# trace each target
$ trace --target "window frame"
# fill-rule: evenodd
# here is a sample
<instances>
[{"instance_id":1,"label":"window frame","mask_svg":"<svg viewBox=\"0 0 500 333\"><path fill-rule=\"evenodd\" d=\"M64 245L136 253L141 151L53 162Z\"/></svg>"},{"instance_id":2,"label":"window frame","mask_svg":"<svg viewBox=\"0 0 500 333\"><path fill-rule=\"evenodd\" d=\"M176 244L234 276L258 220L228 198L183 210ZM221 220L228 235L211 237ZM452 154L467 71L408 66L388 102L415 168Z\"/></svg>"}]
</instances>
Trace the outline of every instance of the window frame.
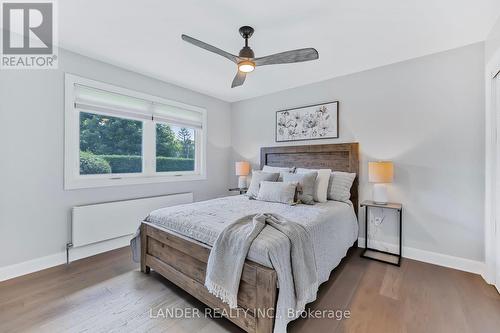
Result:
<instances>
[{"instance_id":1,"label":"window frame","mask_svg":"<svg viewBox=\"0 0 500 333\"><path fill-rule=\"evenodd\" d=\"M207 113L204 108L166 99L114 85L85 78L71 74L65 72L65 131L64 138L65 142L64 169L64 190L100 187L171 182L206 180ZM75 104L75 84L78 84L115 93L137 98L153 103L163 104L191 111L199 112L202 116L202 128L195 128L195 171L182 171L156 172L156 122L166 123L162 121L149 120L118 115L106 114L115 117L142 121L143 125L142 132L142 173L80 175L80 113L105 114L77 108Z\"/></svg>"}]
</instances>

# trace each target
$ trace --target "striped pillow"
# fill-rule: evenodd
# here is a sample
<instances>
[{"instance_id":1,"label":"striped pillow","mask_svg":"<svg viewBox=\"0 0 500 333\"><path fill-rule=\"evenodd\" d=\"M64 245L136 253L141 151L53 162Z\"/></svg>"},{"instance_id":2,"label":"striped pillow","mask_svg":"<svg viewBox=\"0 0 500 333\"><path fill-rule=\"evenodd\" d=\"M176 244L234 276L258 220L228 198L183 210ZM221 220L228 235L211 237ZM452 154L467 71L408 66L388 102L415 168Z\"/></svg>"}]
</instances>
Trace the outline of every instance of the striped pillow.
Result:
<instances>
[{"instance_id":1,"label":"striped pillow","mask_svg":"<svg viewBox=\"0 0 500 333\"><path fill-rule=\"evenodd\" d=\"M350 190L356 176L356 173L352 173L333 171L330 176L328 190L328 199L331 200L346 202L350 199Z\"/></svg>"}]
</instances>

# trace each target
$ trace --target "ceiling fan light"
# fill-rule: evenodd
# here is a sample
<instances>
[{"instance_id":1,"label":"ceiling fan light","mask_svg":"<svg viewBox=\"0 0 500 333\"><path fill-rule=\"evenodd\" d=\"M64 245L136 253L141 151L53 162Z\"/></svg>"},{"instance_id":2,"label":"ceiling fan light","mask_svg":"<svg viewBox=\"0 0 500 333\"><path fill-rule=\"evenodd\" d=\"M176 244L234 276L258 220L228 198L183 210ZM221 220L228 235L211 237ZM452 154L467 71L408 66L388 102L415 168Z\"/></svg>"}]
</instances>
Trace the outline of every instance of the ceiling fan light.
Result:
<instances>
[{"instance_id":1,"label":"ceiling fan light","mask_svg":"<svg viewBox=\"0 0 500 333\"><path fill-rule=\"evenodd\" d=\"M255 69L255 65L252 61L246 60L239 62L238 65L238 69L242 72L247 73L251 72Z\"/></svg>"}]
</instances>

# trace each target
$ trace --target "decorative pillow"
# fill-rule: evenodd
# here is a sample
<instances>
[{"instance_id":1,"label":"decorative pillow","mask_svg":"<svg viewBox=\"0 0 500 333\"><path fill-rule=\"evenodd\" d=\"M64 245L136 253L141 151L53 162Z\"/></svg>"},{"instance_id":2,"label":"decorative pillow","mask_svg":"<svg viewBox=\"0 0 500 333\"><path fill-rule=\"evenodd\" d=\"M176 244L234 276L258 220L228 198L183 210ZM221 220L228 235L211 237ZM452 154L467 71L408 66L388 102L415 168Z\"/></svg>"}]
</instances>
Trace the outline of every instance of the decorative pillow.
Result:
<instances>
[{"instance_id":1,"label":"decorative pillow","mask_svg":"<svg viewBox=\"0 0 500 333\"><path fill-rule=\"evenodd\" d=\"M314 190L313 196L315 201L320 202L327 202L327 195L330 176L331 173L331 169L313 169L297 168L295 173L300 173L317 172L318 174L315 181Z\"/></svg>"},{"instance_id":2,"label":"decorative pillow","mask_svg":"<svg viewBox=\"0 0 500 333\"><path fill-rule=\"evenodd\" d=\"M262 170L262 171L270 173L279 173L280 175L278 181L282 181L283 179L283 174L288 173L293 173L295 169L295 167L277 167L269 166L265 165Z\"/></svg>"},{"instance_id":3,"label":"decorative pillow","mask_svg":"<svg viewBox=\"0 0 500 333\"><path fill-rule=\"evenodd\" d=\"M252 198L256 198L258 194L259 190L260 184L263 181L269 181L274 182L278 181L279 173L271 173L260 171L252 170L252 175L249 187L247 191L246 195Z\"/></svg>"},{"instance_id":4,"label":"decorative pillow","mask_svg":"<svg viewBox=\"0 0 500 333\"><path fill-rule=\"evenodd\" d=\"M260 188L256 199L262 201L275 202L287 204L291 205L295 203L294 200L297 184L296 182L279 182L261 181Z\"/></svg>"},{"instance_id":5,"label":"decorative pillow","mask_svg":"<svg viewBox=\"0 0 500 333\"><path fill-rule=\"evenodd\" d=\"M298 195L297 197L299 202L306 204L314 204L314 200L313 196L314 190L314 185L318 172L310 172L308 173L303 173L299 174L295 173L288 173L283 175L283 182L298 182L297 189Z\"/></svg>"},{"instance_id":6,"label":"decorative pillow","mask_svg":"<svg viewBox=\"0 0 500 333\"><path fill-rule=\"evenodd\" d=\"M339 201L346 202L350 199L350 190L356 175L355 173L339 172L335 171L331 173L330 178L328 189L328 199L333 200Z\"/></svg>"}]
</instances>

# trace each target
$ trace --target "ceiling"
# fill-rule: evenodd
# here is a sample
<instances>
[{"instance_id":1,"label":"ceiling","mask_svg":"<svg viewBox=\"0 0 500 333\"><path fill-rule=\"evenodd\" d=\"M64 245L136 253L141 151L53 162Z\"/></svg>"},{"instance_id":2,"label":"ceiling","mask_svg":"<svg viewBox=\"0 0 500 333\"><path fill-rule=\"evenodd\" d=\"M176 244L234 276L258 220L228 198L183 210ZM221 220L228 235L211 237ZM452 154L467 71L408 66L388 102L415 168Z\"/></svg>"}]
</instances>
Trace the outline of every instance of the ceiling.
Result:
<instances>
[{"instance_id":1,"label":"ceiling","mask_svg":"<svg viewBox=\"0 0 500 333\"><path fill-rule=\"evenodd\" d=\"M442 51L484 40L500 13L500 0L342 0L318 1L254 0L250 2L234 0L167 1L163 0L59 0L59 45L66 49L231 102L261 95ZM248 75L244 86L230 89L231 82L236 72L236 65L224 58L183 42L180 37L183 33L214 45L236 55L244 44L237 30L241 25L251 25L256 30L249 42L257 57L297 48L316 47L321 58L317 61L260 67Z\"/></svg>"}]
</instances>

